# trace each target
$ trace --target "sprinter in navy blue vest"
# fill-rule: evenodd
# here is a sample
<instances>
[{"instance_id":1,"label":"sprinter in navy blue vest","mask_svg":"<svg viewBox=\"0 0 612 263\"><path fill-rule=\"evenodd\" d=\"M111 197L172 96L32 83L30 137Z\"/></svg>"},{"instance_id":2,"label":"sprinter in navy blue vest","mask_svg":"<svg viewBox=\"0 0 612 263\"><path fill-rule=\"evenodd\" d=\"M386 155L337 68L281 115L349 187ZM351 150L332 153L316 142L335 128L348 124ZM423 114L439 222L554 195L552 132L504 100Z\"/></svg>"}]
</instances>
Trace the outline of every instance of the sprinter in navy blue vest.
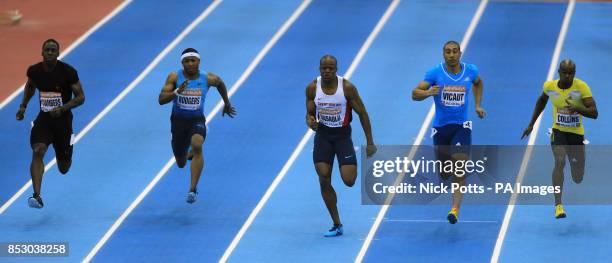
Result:
<instances>
[{"instance_id":1,"label":"sprinter in navy blue vest","mask_svg":"<svg viewBox=\"0 0 612 263\"><path fill-rule=\"evenodd\" d=\"M199 70L200 58L198 51L192 48L187 48L182 52L181 59L183 68L169 74L159 96L159 104L173 103L171 119L172 147L178 168L183 168L186 164L190 146L191 172L191 183L187 198L187 203L195 203L197 196L197 186L204 164L202 146L206 137L206 123L204 111L204 104L207 91L211 86L216 87L225 104L222 115L226 114L233 118L236 114L234 107L232 107L227 94L226 86L220 77L210 72Z\"/></svg>"}]
</instances>

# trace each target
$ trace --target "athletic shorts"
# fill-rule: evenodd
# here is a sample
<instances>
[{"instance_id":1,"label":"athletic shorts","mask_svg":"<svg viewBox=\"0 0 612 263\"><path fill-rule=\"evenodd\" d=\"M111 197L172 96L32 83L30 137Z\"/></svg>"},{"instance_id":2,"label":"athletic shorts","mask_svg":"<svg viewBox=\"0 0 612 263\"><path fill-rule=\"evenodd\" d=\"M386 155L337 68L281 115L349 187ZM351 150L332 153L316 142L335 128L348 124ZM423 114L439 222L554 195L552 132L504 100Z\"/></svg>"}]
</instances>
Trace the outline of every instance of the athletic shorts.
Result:
<instances>
[{"instance_id":1,"label":"athletic shorts","mask_svg":"<svg viewBox=\"0 0 612 263\"><path fill-rule=\"evenodd\" d=\"M557 129L552 129L551 141L551 145L584 145L584 135L577 134L569 132L564 132Z\"/></svg>"},{"instance_id":2,"label":"athletic shorts","mask_svg":"<svg viewBox=\"0 0 612 263\"><path fill-rule=\"evenodd\" d=\"M32 147L36 144L42 143L48 146L52 144L55 151L56 157L59 162L70 162L72 157L73 149L72 141L73 139L73 132L72 123L73 117L71 112L67 112L57 118L51 117L49 113L42 113L41 111L35 120L31 130L30 143Z\"/></svg>"},{"instance_id":3,"label":"athletic shorts","mask_svg":"<svg viewBox=\"0 0 612 263\"><path fill-rule=\"evenodd\" d=\"M471 145L471 121L467 121L463 124L449 124L444 126L432 128L432 134L434 145Z\"/></svg>"},{"instance_id":4,"label":"athletic shorts","mask_svg":"<svg viewBox=\"0 0 612 263\"><path fill-rule=\"evenodd\" d=\"M444 162L448 160L452 160L451 156L458 153L469 154L470 153L471 137L471 121L467 121L462 124L450 124L439 127L432 128L432 135L436 151L435 153L437 160ZM445 180L449 179L451 174L444 173L440 173L440 176Z\"/></svg>"},{"instance_id":5,"label":"athletic shorts","mask_svg":"<svg viewBox=\"0 0 612 263\"><path fill-rule=\"evenodd\" d=\"M562 146L565 150L565 152L568 157L572 170L577 169L584 170L585 160L585 154L584 135L577 134L568 132L564 132L554 128L551 137L551 144L552 148Z\"/></svg>"},{"instance_id":6,"label":"athletic shorts","mask_svg":"<svg viewBox=\"0 0 612 263\"><path fill-rule=\"evenodd\" d=\"M313 160L314 163L323 162L333 166L335 156L336 156L340 165L357 165L357 160L354 147L351 136L351 130L350 126L341 128L330 128L319 125L314 139Z\"/></svg>"},{"instance_id":7,"label":"athletic shorts","mask_svg":"<svg viewBox=\"0 0 612 263\"><path fill-rule=\"evenodd\" d=\"M206 136L206 122L204 117L194 118L190 119L186 119L171 117L171 123L172 145L173 153L178 163L181 160L186 159L188 150L191 144L191 139L194 134L200 134L205 140Z\"/></svg>"}]
</instances>

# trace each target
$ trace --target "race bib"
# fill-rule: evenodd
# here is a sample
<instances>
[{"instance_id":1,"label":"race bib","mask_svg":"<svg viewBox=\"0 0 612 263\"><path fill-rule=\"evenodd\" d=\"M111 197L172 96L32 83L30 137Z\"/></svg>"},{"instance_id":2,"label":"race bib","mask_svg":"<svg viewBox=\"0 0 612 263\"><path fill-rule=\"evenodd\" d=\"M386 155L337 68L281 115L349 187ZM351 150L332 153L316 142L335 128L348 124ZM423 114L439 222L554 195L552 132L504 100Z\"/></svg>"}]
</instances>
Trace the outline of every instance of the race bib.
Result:
<instances>
[{"instance_id":1,"label":"race bib","mask_svg":"<svg viewBox=\"0 0 612 263\"><path fill-rule=\"evenodd\" d=\"M321 102L318 106L318 121L328 127L341 127L343 124L342 112L341 107L340 109L341 104L327 103L323 104L327 104L323 106Z\"/></svg>"},{"instance_id":2,"label":"race bib","mask_svg":"<svg viewBox=\"0 0 612 263\"><path fill-rule=\"evenodd\" d=\"M580 116L578 113L562 108L559 108L557 112L555 123L558 125L566 127L580 127L581 123Z\"/></svg>"},{"instance_id":3,"label":"race bib","mask_svg":"<svg viewBox=\"0 0 612 263\"><path fill-rule=\"evenodd\" d=\"M63 105L61 93L55 92L40 92L40 107L43 112L48 112L54 109Z\"/></svg>"},{"instance_id":4,"label":"race bib","mask_svg":"<svg viewBox=\"0 0 612 263\"><path fill-rule=\"evenodd\" d=\"M457 107L463 106L465 104L466 88L463 86L445 86L443 89L441 96L441 101L444 106Z\"/></svg>"},{"instance_id":5,"label":"race bib","mask_svg":"<svg viewBox=\"0 0 612 263\"><path fill-rule=\"evenodd\" d=\"M200 89L187 89L177 96L177 104L179 108L186 110L197 110L199 109L201 105L202 95L202 90Z\"/></svg>"}]
</instances>

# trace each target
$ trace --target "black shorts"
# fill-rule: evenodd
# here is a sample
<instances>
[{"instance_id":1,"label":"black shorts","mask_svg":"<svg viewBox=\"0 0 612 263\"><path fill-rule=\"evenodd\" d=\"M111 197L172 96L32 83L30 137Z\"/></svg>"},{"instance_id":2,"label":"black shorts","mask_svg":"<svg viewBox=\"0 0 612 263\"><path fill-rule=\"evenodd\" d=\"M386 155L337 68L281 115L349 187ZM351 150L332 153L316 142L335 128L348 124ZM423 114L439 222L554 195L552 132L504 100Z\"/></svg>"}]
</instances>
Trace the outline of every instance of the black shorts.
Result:
<instances>
[{"instance_id":1,"label":"black shorts","mask_svg":"<svg viewBox=\"0 0 612 263\"><path fill-rule=\"evenodd\" d=\"M72 157L73 149L72 141L73 135L72 121L73 117L71 112L64 113L61 117L55 118L51 117L48 113L42 113L41 111L35 120L31 130L30 143L32 147L36 144L42 143L48 146L52 143L56 155L56 159L60 162L70 162Z\"/></svg>"},{"instance_id":2,"label":"black shorts","mask_svg":"<svg viewBox=\"0 0 612 263\"><path fill-rule=\"evenodd\" d=\"M584 145L584 135L577 134L569 132L564 132L557 129L552 129L551 141L551 145Z\"/></svg>"},{"instance_id":3,"label":"black shorts","mask_svg":"<svg viewBox=\"0 0 612 263\"><path fill-rule=\"evenodd\" d=\"M551 136L551 146L555 152L555 147L562 147L570 162L571 167L573 172L575 169L584 170L585 158L585 153L584 136L582 135L569 132L564 132L553 128L553 132ZM561 157L565 160L565 155Z\"/></svg>"},{"instance_id":4,"label":"black shorts","mask_svg":"<svg viewBox=\"0 0 612 263\"><path fill-rule=\"evenodd\" d=\"M188 150L191 144L191 139L194 134L200 134L205 140L206 136L206 122L204 117L194 118L190 119L186 119L171 117L171 127L172 139L171 143L172 145L173 153L177 162L186 158Z\"/></svg>"},{"instance_id":5,"label":"black shorts","mask_svg":"<svg viewBox=\"0 0 612 263\"><path fill-rule=\"evenodd\" d=\"M357 165L357 160L351 136L351 130L350 126L342 128L326 128L319 125L314 140L313 159L314 163L324 162L333 165L334 161L334 156L336 156L340 165Z\"/></svg>"}]
</instances>

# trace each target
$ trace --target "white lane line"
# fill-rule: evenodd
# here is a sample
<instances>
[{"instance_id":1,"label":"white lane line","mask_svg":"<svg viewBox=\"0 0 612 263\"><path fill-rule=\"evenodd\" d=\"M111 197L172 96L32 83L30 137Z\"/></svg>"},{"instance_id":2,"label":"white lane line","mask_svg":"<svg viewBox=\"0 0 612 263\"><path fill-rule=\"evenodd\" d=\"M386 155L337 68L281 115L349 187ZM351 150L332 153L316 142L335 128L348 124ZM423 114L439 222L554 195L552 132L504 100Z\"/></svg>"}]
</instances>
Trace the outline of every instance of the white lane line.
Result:
<instances>
[{"instance_id":1,"label":"white lane line","mask_svg":"<svg viewBox=\"0 0 612 263\"><path fill-rule=\"evenodd\" d=\"M355 260L358 263L362 262L369 247L389 207L394 196L394 194L390 194L385 201L374 222ZM488 0L482 0L471 21L461 42L461 49L465 52L472 36L488 3ZM408 155L408 159L412 159L418 149L417 145L421 144L427 130L434 116L435 110L433 102L429 111L421 127L418 135L414 142L412 149ZM405 174L399 174L395 184L399 184L403 178Z\"/></svg>"},{"instance_id":2,"label":"white lane line","mask_svg":"<svg viewBox=\"0 0 612 263\"><path fill-rule=\"evenodd\" d=\"M114 223L89 253L83 262L89 262L105 244L118 228L131 213L142 201L155 186L159 181L169 170L175 164L175 159L173 156L138 196ZM291 26L297 19L311 2L311 0L305 0L293 13L257 55L240 77L236 83L232 86L228 92L228 97L232 96L242 84L250 75L256 67L269 51ZM221 109L223 104L222 100L220 100L206 118L206 124L208 124Z\"/></svg>"},{"instance_id":3,"label":"white lane line","mask_svg":"<svg viewBox=\"0 0 612 263\"><path fill-rule=\"evenodd\" d=\"M229 258L250 226L282 180L301 152L313 134L312 130L308 129L281 170L251 213L224 253L219 262L225 263ZM345 75L347 79L351 76L367 51L399 3L399 0L394 0L390 5L362 46L350 66Z\"/></svg>"},{"instance_id":4,"label":"white lane line","mask_svg":"<svg viewBox=\"0 0 612 263\"><path fill-rule=\"evenodd\" d=\"M570 0L568 5L557 41L546 80L552 80L554 76L567 31L575 5L575 0ZM504 217L492 255L490 262L494 263L498 262L503 244L514 209L517 197L516 191L516 187L515 190L511 197L507 208ZM542 115L540 115L535 124L529 139L527 148L521 163L521 165L517 176L516 183L522 183L532 153L532 149L538 134Z\"/></svg>"},{"instance_id":5,"label":"white lane line","mask_svg":"<svg viewBox=\"0 0 612 263\"><path fill-rule=\"evenodd\" d=\"M206 10L189 25L160 53L157 56L133 81L90 122L76 137L74 143L75 144L84 136L109 112L132 90L154 69L169 52L175 48L177 44L181 41L209 14L223 1L219 0L213 2ZM31 185L31 180L30 180L4 204L0 208L0 215L26 191ZM45 166L45 172L49 170L52 166L56 164L56 160L55 158Z\"/></svg>"}]
</instances>

